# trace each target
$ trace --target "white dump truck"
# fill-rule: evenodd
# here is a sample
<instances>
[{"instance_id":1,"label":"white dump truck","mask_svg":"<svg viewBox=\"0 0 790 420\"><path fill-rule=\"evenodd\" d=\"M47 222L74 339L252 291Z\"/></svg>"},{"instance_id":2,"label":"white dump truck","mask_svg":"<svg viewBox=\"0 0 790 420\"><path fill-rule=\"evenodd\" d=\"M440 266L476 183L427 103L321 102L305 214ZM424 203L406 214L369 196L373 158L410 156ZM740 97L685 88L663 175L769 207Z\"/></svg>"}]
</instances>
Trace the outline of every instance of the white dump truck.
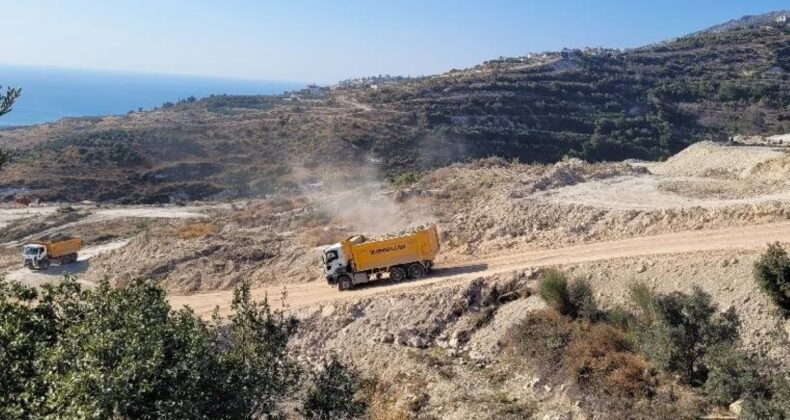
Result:
<instances>
[{"instance_id":1,"label":"white dump truck","mask_svg":"<svg viewBox=\"0 0 790 420\"><path fill-rule=\"evenodd\" d=\"M434 259L440 249L436 225L432 225L428 228L415 231L409 234L383 240L369 241L363 236L359 235L350 237L343 241L330 246L324 250L323 261L327 282L331 285L337 285L340 290L347 290L358 284L364 283L382 278L385 274L394 282L400 282L407 278L418 279L424 276L431 270Z\"/></svg>"},{"instance_id":2,"label":"white dump truck","mask_svg":"<svg viewBox=\"0 0 790 420\"><path fill-rule=\"evenodd\" d=\"M55 241L44 241L34 242L24 245L23 250L24 266L32 269L47 270L53 262L63 265L76 262L78 257L78 252L81 248L82 242L80 238L69 238Z\"/></svg>"}]
</instances>

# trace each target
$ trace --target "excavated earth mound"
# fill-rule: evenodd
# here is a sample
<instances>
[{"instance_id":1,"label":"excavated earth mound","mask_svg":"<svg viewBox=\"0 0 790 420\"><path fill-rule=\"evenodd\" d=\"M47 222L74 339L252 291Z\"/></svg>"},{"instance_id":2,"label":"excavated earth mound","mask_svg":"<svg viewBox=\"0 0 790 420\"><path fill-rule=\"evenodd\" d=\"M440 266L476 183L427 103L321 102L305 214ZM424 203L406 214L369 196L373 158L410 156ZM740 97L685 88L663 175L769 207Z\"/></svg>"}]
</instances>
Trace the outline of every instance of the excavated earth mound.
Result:
<instances>
[{"instance_id":1,"label":"excavated earth mound","mask_svg":"<svg viewBox=\"0 0 790 420\"><path fill-rule=\"evenodd\" d=\"M790 155L785 151L768 147L752 146L730 146L709 142L700 142L691 146L651 169L653 173L666 176L686 176L709 177L729 179L775 180L790 180Z\"/></svg>"},{"instance_id":2,"label":"excavated earth mound","mask_svg":"<svg viewBox=\"0 0 790 420\"><path fill-rule=\"evenodd\" d=\"M294 278L313 279L320 277L320 265L319 254L301 246L290 236L254 235L242 236L233 232L221 232L199 239L185 239L148 234L140 235L124 248L96 257L85 275L84 279L95 281L107 278L114 284L122 285L137 279L150 279L158 281L171 292L187 293L197 291L229 288L246 279L258 284L280 282Z\"/></svg>"}]
</instances>

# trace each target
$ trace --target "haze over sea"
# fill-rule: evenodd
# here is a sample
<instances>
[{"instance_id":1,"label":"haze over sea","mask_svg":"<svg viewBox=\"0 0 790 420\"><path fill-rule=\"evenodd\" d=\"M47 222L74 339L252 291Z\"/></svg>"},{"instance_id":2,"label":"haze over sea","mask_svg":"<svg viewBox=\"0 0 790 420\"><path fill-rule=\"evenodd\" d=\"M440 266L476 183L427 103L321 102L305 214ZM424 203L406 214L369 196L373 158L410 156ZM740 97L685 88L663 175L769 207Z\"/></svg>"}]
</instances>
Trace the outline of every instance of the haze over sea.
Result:
<instances>
[{"instance_id":1,"label":"haze over sea","mask_svg":"<svg viewBox=\"0 0 790 420\"><path fill-rule=\"evenodd\" d=\"M0 127L36 124L55 121L64 117L74 117L124 114L140 108L149 109L192 96L199 98L215 94L255 95L260 94L276 94L304 87L306 83L275 81L214 78L205 77L57 68L0 65L0 86L22 87L22 95L15 105L12 112L0 117Z\"/></svg>"}]
</instances>

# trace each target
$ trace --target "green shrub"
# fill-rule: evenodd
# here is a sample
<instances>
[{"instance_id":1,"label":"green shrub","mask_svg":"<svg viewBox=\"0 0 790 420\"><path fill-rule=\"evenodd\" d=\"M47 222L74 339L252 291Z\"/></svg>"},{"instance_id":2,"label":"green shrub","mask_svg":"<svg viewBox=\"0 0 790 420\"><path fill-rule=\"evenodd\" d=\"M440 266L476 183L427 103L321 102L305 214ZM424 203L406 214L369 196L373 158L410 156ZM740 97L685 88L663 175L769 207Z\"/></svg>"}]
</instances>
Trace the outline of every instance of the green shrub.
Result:
<instances>
[{"instance_id":1,"label":"green shrub","mask_svg":"<svg viewBox=\"0 0 790 420\"><path fill-rule=\"evenodd\" d=\"M708 374L704 387L705 392L711 402L722 405L727 405L746 395L751 395L759 385L759 378L757 372L751 368L752 364L745 355L732 346L725 345L715 347L709 350L705 356L704 361Z\"/></svg>"},{"instance_id":2,"label":"green shrub","mask_svg":"<svg viewBox=\"0 0 790 420\"><path fill-rule=\"evenodd\" d=\"M770 384L765 391L745 399L742 408L740 419L745 420L762 420L766 419L775 420L781 420L790 419L790 379L786 374L779 373L774 376Z\"/></svg>"},{"instance_id":3,"label":"green shrub","mask_svg":"<svg viewBox=\"0 0 790 420\"><path fill-rule=\"evenodd\" d=\"M633 315L621 306L617 306L605 313L605 321L609 324L625 332L631 332L635 319Z\"/></svg>"},{"instance_id":4,"label":"green shrub","mask_svg":"<svg viewBox=\"0 0 790 420\"><path fill-rule=\"evenodd\" d=\"M584 318L590 320L595 320L598 316L598 308L594 297L592 288L587 280L581 279L574 279L568 286L568 297L571 307L572 317L577 318Z\"/></svg>"},{"instance_id":5,"label":"green shrub","mask_svg":"<svg viewBox=\"0 0 790 420\"><path fill-rule=\"evenodd\" d=\"M585 279L575 279L569 282L566 275L558 270L550 269L545 272L539 286L539 291L540 295L547 303L552 308L561 314L575 318L582 318L593 320L598 316L598 310L591 286Z\"/></svg>"},{"instance_id":6,"label":"green shrub","mask_svg":"<svg viewBox=\"0 0 790 420\"><path fill-rule=\"evenodd\" d=\"M334 354L325 362L322 369L313 375L313 382L302 407L302 412L306 418L315 419L350 419L362 417L367 407L367 403L357 398L361 383L359 374L355 371L344 366Z\"/></svg>"},{"instance_id":7,"label":"green shrub","mask_svg":"<svg viewBox=\"0 0 790 420\"><path fill-rule=\"evenodd\" d=\"M572 306L568 290L568 281L565 274L557 270L549 269L544 272L543 277L539 285L539 292L542 299L552 308L563 315L570 315L572 311Z\"/></svg>"},{"instance_id":8,"label":"green shrub","mask_svg":"<svg viewBox=\"0 0 790 420\"><path fill-rule=\"evenodd\" d=\"M786 318L790 315L790 258L785 250L777 243L769 245L766 251L754 265L754 277L761 288L774 302L780 309Z\"/></svg>"},{"instance_id":9,"label":"green shrub","mask_svg":"<svg viewBox=\"0 0 790 420\"><path fill-rule=\"evenodd\" d=\"M721 314L709 295L695 285L691 295L677 292L649 297L648 317L652 322L642 322L637 331L637 337L643 352L662 370L679 374L686 383L700 383L704 378L704 357L712 346L732 344L738 340L738 316L732 309Z\"/></svg>"},{"instance_id":10,"label":"green shrub","mask_svg":"<svg viewBox=\"0 0 790 420\"><path fill-rule=\"evenodd\" d=\"M653 322L653 294L648 286L643 283L634 283L629 288L629 296L632 303L636 308L638 318L643 322L648 324Z\"/></svg>"}]
</instances>

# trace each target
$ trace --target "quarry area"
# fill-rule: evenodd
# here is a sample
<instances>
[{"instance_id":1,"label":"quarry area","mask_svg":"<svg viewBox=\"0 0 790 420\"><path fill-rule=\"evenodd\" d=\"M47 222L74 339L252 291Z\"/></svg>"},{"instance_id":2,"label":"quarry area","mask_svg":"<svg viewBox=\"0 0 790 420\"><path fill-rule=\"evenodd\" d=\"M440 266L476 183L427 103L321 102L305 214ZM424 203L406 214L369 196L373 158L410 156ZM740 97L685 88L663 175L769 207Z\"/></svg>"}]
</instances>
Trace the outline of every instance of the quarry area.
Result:
<instances>
[{"instance_id":1,"label":"quarry area","mask_svg":"<svg viewBox=\"0 0 790 420\"><path fill-rule=\"evenodd\" d=\"M378 381L374 409L383 418L491 418L590 418L622 409L579 389L551 368L557 360L514 354L512 328L547 307L537 293L537 283L546 270L553 267L590 282L599 305L606 310L628 304L630 286L643 283L656 293L691 292L694 285L707 292L722 311L730 309L739 314L742 346L770 368L790 370L790 322L780 314L752 278L753 265L770 242L787 246L790 236L790 156L785 135L770 139L750 138L734 143L699 142L662 162L630 161L593 164L570 158L554 164L530 164L491 158L459 163L422 174L416 181L395 186L373 181L338 187L306 187L298 194L251 200L193 202L185 205L135 206L89 203L44 203L28 206L1 204L0 219L0 275L34 286L58 281L67 273L89 288L105 279L118 286L143 278L156 281L168 291L174 309L187 305L202 316L228 311L233 287L249 279L256 299L266 298L274 307L295 315L304 323L292 345L301 360L315 364L332 352ZM357 233L375 237L430 223L439 226L441 249L433 273L425 279L393 284L386 279L341 292L323 279L322 248ZM20 245L57 233L81 236L84 246L76 263L34 272L21 266ZM694 397L658 387L656 401L670 401L676 415L695 403ZM662 413L650 404L634 408L636 413Z\"/></svg>"}]
</instances>

